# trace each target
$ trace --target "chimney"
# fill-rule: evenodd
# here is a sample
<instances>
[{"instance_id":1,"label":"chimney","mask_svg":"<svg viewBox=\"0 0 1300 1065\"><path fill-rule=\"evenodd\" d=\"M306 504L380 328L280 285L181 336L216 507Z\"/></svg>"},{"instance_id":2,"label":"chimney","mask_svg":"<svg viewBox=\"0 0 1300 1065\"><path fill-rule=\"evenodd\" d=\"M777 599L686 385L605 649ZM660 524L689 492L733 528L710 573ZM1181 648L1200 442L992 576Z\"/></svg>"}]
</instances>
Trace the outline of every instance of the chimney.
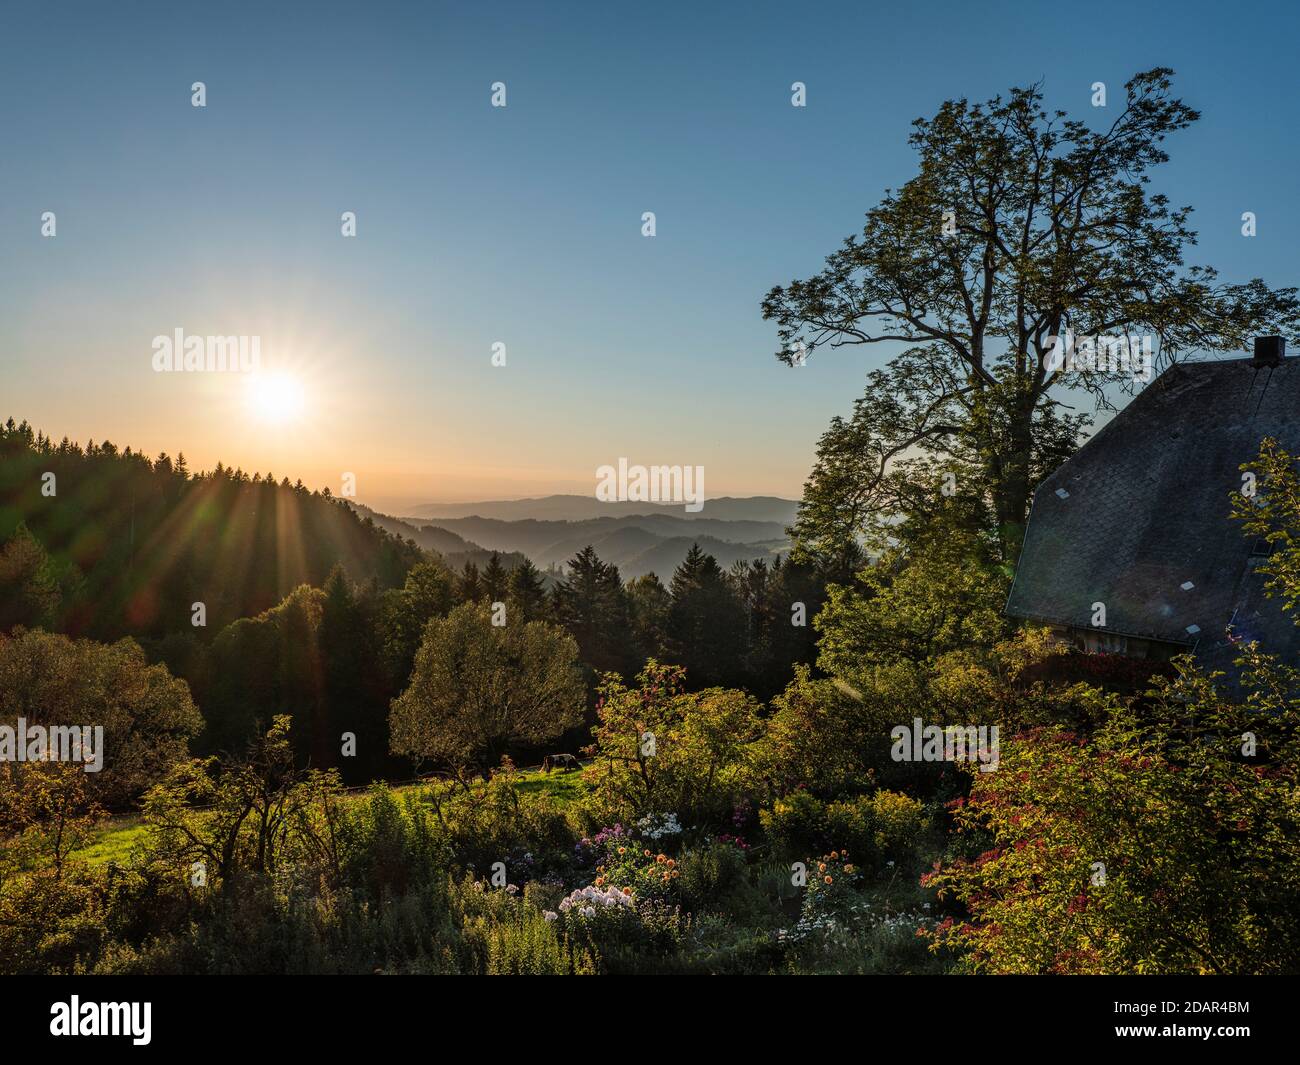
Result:
<instances>
[{"instance_id":1,"label":"chimney","mask_svg":"<svg viewBox=\"0 0 1300 1065\"><path fill-rule=\"evenodd\" d=\"M1278 367L1285 357L1285 338L1281 336L1262 336L1254 338L1254 349L1252 363L1255 367Z\"/></svg>"}]
</instances>

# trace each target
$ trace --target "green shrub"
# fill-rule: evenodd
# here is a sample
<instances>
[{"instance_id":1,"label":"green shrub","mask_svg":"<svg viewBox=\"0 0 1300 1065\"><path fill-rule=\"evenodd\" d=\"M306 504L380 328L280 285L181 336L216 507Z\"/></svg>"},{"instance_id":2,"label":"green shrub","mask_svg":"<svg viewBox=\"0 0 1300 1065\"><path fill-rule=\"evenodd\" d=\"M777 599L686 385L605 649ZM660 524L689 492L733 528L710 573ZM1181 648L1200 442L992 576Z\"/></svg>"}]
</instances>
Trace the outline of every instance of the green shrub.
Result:
<instances>
[{"instance_id":1,"label":"green shrub","mask_svg":"<svg viewBox=\"0 0 1300 1065\"><path fill-rule=\"evenodd\" d=\"M790 857L836 849L846 851L859 866L875 872L881 871L889 861L900 863L910 858L929 823L923 803L902 794L882 789L870 794L827 804L805 792L798 792L774 803L772 809L761 811L759 820L777 852Z\"/></svg>"},{"instance_id":2,"label":"green shrub","mask_svg":"<svg viewBox=\"0 0 1300 1065\"><path fill-rule=\"evenodd\" d=\"M406 893L445 878L450 856L446 833L437 827L426 808L410 792L399 799L388 787L378 786L367 795L343 806L338 827L339 848L344 882L362 897L374 901Z\"/></svg>"},{"instance_id":3,"label":"green shrub","mask_svg":"<svg viewBox=\"0 0 1300 1065\"><path fill-rule=\"evenodd\" d=\"M683 907L692 912L723 909L731 897L746 884L746 865L743 851L730 843L713 843L700 847L686 850L679 856L677 868L680 875L677 882L677 887Z\"/></svg>"},{"instance_id":4,"label":"green shrub","mask_svg":"<svg viewBox=\"0 0 1300 1065\"><path fill-rule=\"evenodd\" d=\"M578 837L566 806L547 793L530 793L519 789L517 775L511 770L495 773L487 785L476 785L468 790L447 783L434 783L421 796L440 826L456 864L485 871L496 862L504 861L513 866L509 859L516 854L530 853L544 864L559 866L567 863Z\"/></svg>"},{"instance_id":5,"label":"green shrub","mask_svg":"<svg viewBox=\"0 0 1300 1065\"><path fill-rule=\"evenodd\" d=\"M798 791L784 798L777 799L770 810L760 810L760 821L762 828L776 850L785 856L798 856L823 849L827 841L826 805L808 792Z\"/></svg>"},{"instance_id":6,"label":"green shrub","mask_svg":"<svg viewBox=\"0 0 1300 1065\"><path fill-rule=\"evenodd\" d=\"M0 973L11 975L33 975L77 972L92 966L109 937L105 908L104 871L73 863L65 866L61 879L47 871L14 877L6 881L0 899Z\"/></svg>"},{"instance_id":7,"label":"green shrub","mask_svg":"<svg viewBox=\"0 0 1300 1065\"><path fill-rule=\"evenodd\" d=\"M927 823L924 807L920 801L896 792L880 790L872 795L830 804L827 808L827 827L831 843L844 848L860 863L878 870L888 861L902 862L911 857Z\"/></svg>"}]
</instances>

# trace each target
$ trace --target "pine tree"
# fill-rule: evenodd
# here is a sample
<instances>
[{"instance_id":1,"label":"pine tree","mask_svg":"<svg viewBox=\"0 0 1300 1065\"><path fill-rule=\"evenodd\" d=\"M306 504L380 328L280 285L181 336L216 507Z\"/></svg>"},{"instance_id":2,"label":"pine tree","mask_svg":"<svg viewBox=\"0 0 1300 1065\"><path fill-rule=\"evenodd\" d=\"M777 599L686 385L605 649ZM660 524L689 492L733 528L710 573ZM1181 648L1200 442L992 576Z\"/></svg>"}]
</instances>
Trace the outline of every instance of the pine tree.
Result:
<instances>
[{"instance_id":1,"label":"pine tree","mask_svg":"<svg viewBox=\"0 0 1300 1065\"><path fill-rule=\"evenodd\" d=\"M497 602L504 601L508 586L508 575L501 563L499 553L493 551L483 571L481 580L483 592L490 602Z\"/></svg>"},{"instance_id":2,"label":"pine tree","mask_svg":"<svg viewBox=\"0 0 1300 1065\"><path fill-rule=\"evenodd\" d=\"M508 601L512 610L516 610L525 621L539 620L544 612L546 598L544 580L541 573L529 559L525 558L522 563L511 572L509 579Z\"/></svg>"},{"instance_id":3,"label":"pine tree","mask_svg":"<svg viewBox=\"0 0 1300 1065\"><path fill-rule=\"evenodd\" d=\"M385 593L380 626L382 647L391 685L399 689L406 685L425 627L432 618L445 616L456 603L455 578L440 560L428 559L412 567L402 588Z\"/></svg>"},{"instance_id":4,"label":"pine tree","mask_svg":"<svg viewBox=\"0 0 1300 1065\"><path fill-rule=\"evenodd\" d=\"M742 604L714 557L694 544L675 572L670 587L673 601L668 618L668 649L673 660L687 668L687 680L694 686L703 687L737 681L738 664L745 647L746 621Z\"/></svg>"},{"instance_id":5,"label":"pine tree","mask_svg":"<svg viewBox=\"0 0 1300 1065\"><path fill-rule=\"evenodd\" d=\"M567 575L555 587L551 601L557 621L565 626L578 642L582 660L597 672L628 670L633 659L627 599L617 567L602 562L590 544L569 561Z\"/></svg>"},{"instance_id":6,"label":"pine tree","mask_svg":"<svg viewBox=\"0 0 1300 1065\"><path fill-rule=\"evenodd\" d=\"M361 675L365 664L360 653L363 648L360 619L352 586L341 565L335 564L325 582L318 638L323 678L322 707L316 726L321 735L313 737L312 749L317 766L338 765L342 733L346 731L360 736L367 730L357 716L361 706Z\"/></svg>"},{"instance_id":7,"label":"pine tree","mask_svg":"<svg viewBox=\"0 0 1300 1065\"><path fill-rule=\"evenodd\" d=\"M60 604L61 594L54 566L43 546L23 523L19 523L13 537L0 548L0 634L17 625L31 628L52 626Z\"/></svg>"},{"instance_id":8,"label":"pine tree","mask_svg":"<svg viewBox=\"0 0 1300 1065\"><path fill-rule=\"evenodd\" d=\"M668 617L672 602L671 596L655 573L649 573L630 581L627 586L627 590L633 638L636 648L638 664L643 664L646 658L660 659L664 656Z\"/></svg>"},{"instance_id":9,"label":"pine tree","mask_svg":"<svg viewBox=\"0 0 1300 1065\"><path fill-rule=\"evenodd\" d=\"M466 562L457 585L457 597L460 602L467 602L471 603L479 601L483 595L483 587L478 568L474 562Z\"/></svg>"}]
</instances>

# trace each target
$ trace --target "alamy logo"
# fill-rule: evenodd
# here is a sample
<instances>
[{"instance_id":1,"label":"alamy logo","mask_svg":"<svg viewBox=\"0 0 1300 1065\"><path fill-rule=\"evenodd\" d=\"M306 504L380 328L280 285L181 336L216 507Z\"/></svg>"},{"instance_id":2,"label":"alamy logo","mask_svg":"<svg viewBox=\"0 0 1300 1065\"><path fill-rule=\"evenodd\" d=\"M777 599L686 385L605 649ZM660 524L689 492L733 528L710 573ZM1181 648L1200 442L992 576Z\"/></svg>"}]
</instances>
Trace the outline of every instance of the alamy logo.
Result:
<instances>
[{"instance_id":1,"label":"alamy logo","mask_svg":"<svg viewBox=\"0 0 1300 1065\"><path fill-rule=\"evenodd\" d=\"M642 502L681 502L686 504L685 511L694 513L702 510L704 502L704 466L655 466L629 465L626 457L619 457L617 469L607 464L596 469L597 480L596 497L603 502L623 501Z\"/></svg>"},{"instance_id":2,"label":"alamy logo","mask_svg":"<svg viewBox=\"0 0 1300 1065\"><path fill-rule=\"evenodd\" d=\"M1051 337L1052 348L1043 362L1048 373L1060 370L1067 372L1109 373L1128 376L1145 381L1151 380L1153 364L1153 348L1151 335L1136 336L1122 335L1076 336L1068 330L1064 335Z\"/></svg>"},{"instance_id":3,"label":"alamy logo","mask_svg":"<svg viewBox=\"0 0 1300 1065\"><path fill-rule=\"evenodd\" d=\"M103 726L28 725L25 718L19 717L15 725L0 725L0 762L32 762L43 761L82 762L86 773L101 771L103 764Z\"/></svg>"},{"instance_id":4,"label":"alamy logo","mask_svg":"<svg viewBox=\"0 0 1300 1065\"><path fill-rule=\"evenodd\" d=\"M1000 761L999 726L954 726L924 725L921 718L915 718L911 726L901 725L891 729L890 737L893 742L891 757L896 761L924 761L929 762L952 761L979 761L981 773L997 770Z\"/></svg>"},{"instance_id":5,"label":"alamy logo","mask_svg":"<svg viewBox=\"0 0 1300 1065\"><path fill-rule=\"evenodd\" d=\"M134 1045L148 1045L151 1040L151 1003L102 1002L81 1002L78 996L72 995L69 1002L55 1002L51 1007L50 1033L54 1036L130 1036Z\"/></svg>"},{"instance_id":6,"label":"alamy logo","mask_svg":"<svg viewBox=\"0 0 1300 1065\"><path fill-rule=\"evenodd\" d=\"M152 366L155 372L230 372L253 373L260 367L260 336L207 336L187 335L178 326L172 335L158 335L153 340Z\"/></svg>"}]
</instances>

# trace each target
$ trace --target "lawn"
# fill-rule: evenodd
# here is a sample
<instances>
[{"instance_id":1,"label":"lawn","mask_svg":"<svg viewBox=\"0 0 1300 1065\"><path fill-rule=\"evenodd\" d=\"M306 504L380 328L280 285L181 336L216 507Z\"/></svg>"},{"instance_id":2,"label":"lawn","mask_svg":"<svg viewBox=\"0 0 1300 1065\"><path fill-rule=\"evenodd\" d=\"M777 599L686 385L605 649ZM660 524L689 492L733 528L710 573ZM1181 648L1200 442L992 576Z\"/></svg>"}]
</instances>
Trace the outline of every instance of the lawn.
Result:
<instances>
[{"instance_id":1,"label":"lawn","mask_svg":"<svg viewBox=\"0 0 1300 1065\"><path fill-rule=\"evenodd\" d=\"M126 815L110 819L97 828L90 843L73 853L73 857L84 860L91 864L106 864L110 862L126 864L136 843L143 838L145 828L139 815Z\"/></svg>"},{"instance_id":2,"label":"lawn","mask_svg":"<svg viewBox=\"0 0 1300 1065\"><path fill-rule=\"evenodd\" d=\"M520 793L533 794L547 793L555 798L565 802L576 801L586 794L588 787L584 782L581 772L552 771L549 775L538 770L521 772L518 787Z\"/></svg>"},{"instance_id":3,"label":"lawn","mask_svg":"<svg viewBox=\"0 0 1300 1065\"><path fill-rule=\"evenodd\" d=\"M97 828L88 844L73 853L73 857L98 865L111 862L126 863L135 844L143 838L145 827L139 814L128 814L111 818ZM571 802L583 797L588 787L583 783L581 773L556 771L546 775L539 770L526 770L519 773L519 791L530 794L548 793L562 802ZM423 786L418 784L410 784L393 789L400 792ZM363 789L355 793L365 793Z\"/></svg>"}]
</instances>

